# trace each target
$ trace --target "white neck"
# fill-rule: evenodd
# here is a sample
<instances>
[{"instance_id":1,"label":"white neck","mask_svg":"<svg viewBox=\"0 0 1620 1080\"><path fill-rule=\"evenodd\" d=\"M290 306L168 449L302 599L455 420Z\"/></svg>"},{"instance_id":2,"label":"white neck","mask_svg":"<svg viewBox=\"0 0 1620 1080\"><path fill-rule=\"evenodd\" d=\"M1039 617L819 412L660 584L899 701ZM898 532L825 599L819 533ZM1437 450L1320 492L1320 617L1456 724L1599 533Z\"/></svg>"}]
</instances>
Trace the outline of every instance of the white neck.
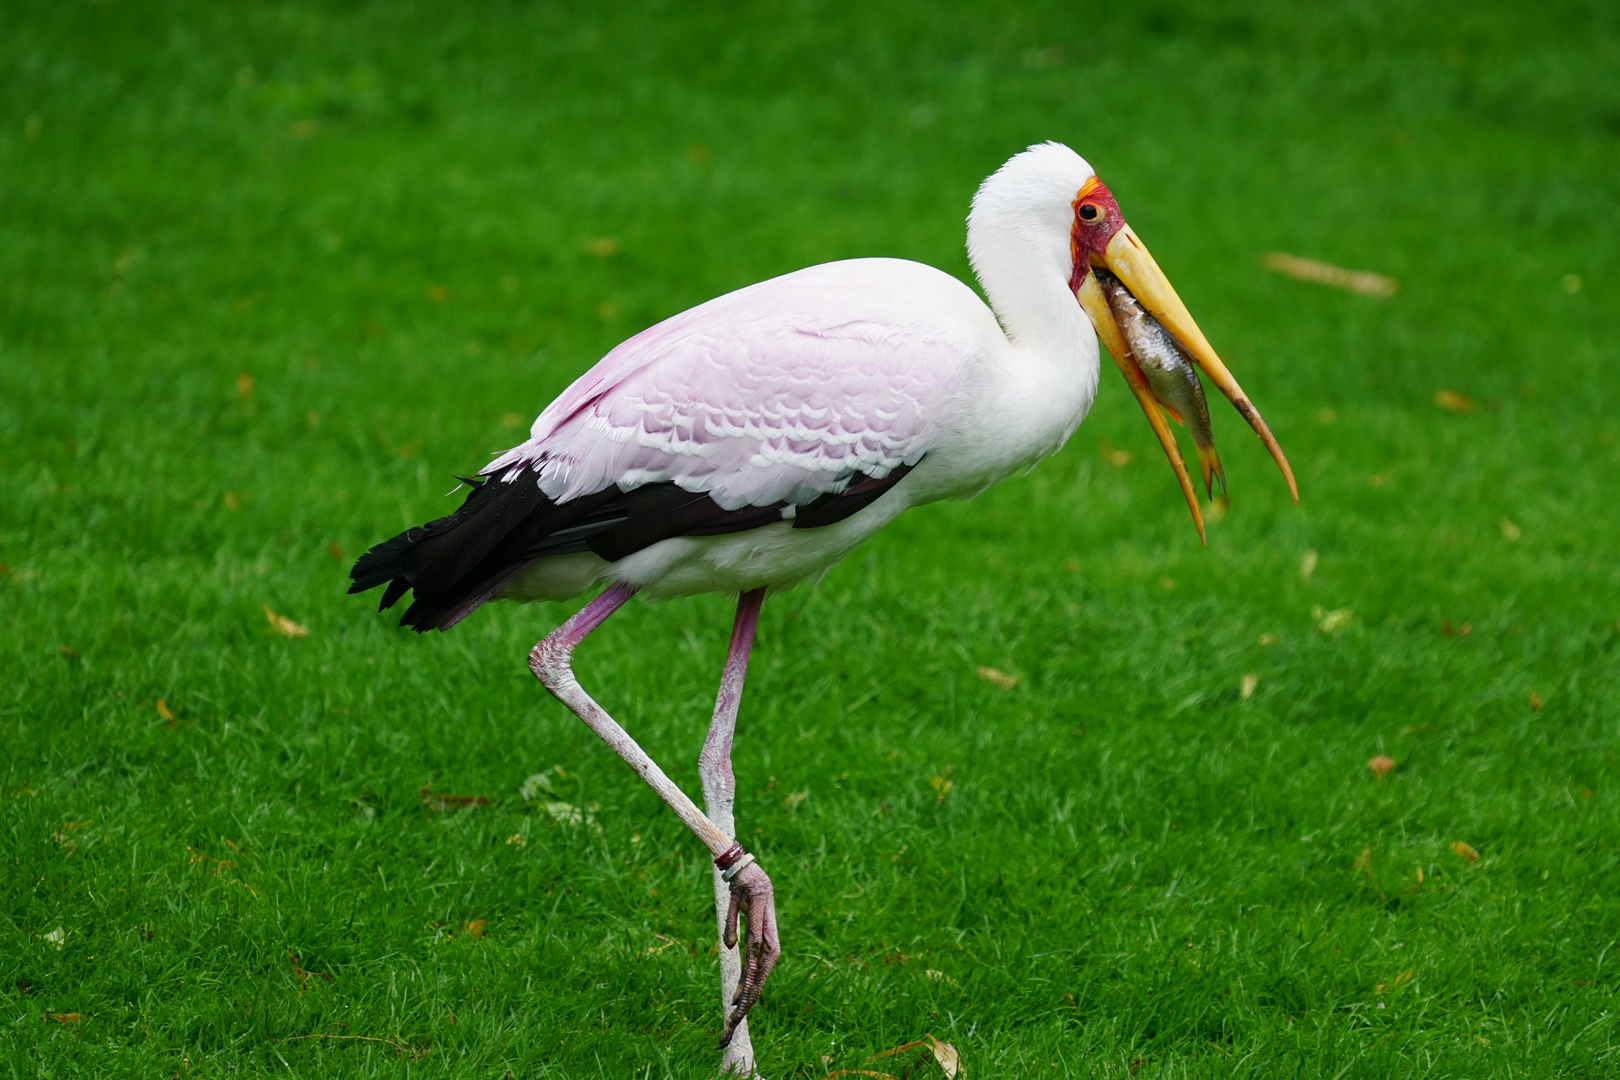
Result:
<instances>
[{"instance_id":1,"label":"white neck","mask_svg":"<svg viewBox=\"0 0 1620 1080\"><path fill-rule=\"evenodd\" d=\"M1066 148L1047 144L1017 156L982 185L974 199L967 230L968 254L976 275L1005 334L1009 347L996 364L981 410L984 423L994 427L998 445L990 457L1001 459L1000 468L1021 467L1058 449L1080 423L1096 395L1099 372L1099 349L1094 329L1068 285L1072 269L1070 246L1074 194L1091 174L1089 166Z\"/></svg>"},{"instance_id":2,"label":"white neck","mask_svg":"<svg viewBox=\"0 0 1620 1080\"><path fill-rule=\"evenodd\" d=\"M1053 360L1095 351L1081 348L1084 341L1095 338L1094 330L1067 284L1069 272L1067 252L1062 266L1054 266L1020 236L1002 233L977 244L970 228L969 255L977 277L1011 344L1022 353L1051 353Z\"/></svg>"},{"instance_id":3,"label":"white neck","mask_svg":"<svg viewBox=\"0 0 1620 1080\"><path fill-rule=\"evenodd\" d=\"M1081 184L1090 170L1071 150L1047 145L1018 156L984 182L974 198L967 226L967 249L973 269L1011 343L1020 351L1036 350L1073 358L1081 342L1094 339L1094 332L1068 285L1072 267L1070 237L1076 166Z\"/></svg>"}]
</instances>

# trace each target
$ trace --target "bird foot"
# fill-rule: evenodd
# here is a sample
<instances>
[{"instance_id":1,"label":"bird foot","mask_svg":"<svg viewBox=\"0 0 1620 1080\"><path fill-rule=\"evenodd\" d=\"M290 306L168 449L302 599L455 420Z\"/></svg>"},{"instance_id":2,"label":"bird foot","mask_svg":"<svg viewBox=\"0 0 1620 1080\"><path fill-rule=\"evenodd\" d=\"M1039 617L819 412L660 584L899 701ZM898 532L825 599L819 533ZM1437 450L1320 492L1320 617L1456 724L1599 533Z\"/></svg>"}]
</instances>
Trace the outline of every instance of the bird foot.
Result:
<instances>
[{"instance_id":1,"label":"bird foot","mask_svg":"<svg viewBox=\"0 0 1620 1080\"><path fill-rule=\"evenodd\" d=\"M765 981L781 955L774 904L774 890L770 879L757 863L750 861L740 867L729 880L730 903L725 923L724 941L727 949L737 947L739 936L739 915L744 919L746 937L743 949L742 972L732 1002L732 1009L720 1034L719 1047L723 1049L729 1045L737 1029L759 998ZM734 845L732 863L739 861L742 855L741 848Z\"/></svg>"}]
</instances>

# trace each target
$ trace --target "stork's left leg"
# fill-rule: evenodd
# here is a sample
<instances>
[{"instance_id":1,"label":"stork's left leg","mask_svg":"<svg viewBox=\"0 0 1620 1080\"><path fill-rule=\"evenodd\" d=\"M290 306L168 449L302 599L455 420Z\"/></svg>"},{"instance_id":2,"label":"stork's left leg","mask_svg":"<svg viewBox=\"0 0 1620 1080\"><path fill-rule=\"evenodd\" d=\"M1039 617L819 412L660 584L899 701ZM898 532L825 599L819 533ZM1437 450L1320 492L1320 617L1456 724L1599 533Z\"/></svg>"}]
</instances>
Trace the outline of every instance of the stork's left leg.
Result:
<instances>
[{"instance_id":1,"label":"stork's left leg","mask_svg":"<svg viewBox=\"0 0 1620 1080\"><path fill-rule=\"evenodd\" d=\"M735 781L730 759L735 726L750 652L764 596L764 589L756 589L740 595L729 648L711 725L698 762L707 815L726 835L737 836L734 818ZM758 932L766 948L762 951L750 950L750 977L745 984L736 935L737 908L732 885L719 868L713 870L713 882L718 929L723 1014L742 1002L743 992L755 997L780 952L774 923L756 928L751 919L748 928L750 939ZM728 1021L729 1043L722 1034L725 1050L721 1070L747 1076L754 1075L754 1061L744 1008L737 1019Z\"/></svg>"}]
</instances>

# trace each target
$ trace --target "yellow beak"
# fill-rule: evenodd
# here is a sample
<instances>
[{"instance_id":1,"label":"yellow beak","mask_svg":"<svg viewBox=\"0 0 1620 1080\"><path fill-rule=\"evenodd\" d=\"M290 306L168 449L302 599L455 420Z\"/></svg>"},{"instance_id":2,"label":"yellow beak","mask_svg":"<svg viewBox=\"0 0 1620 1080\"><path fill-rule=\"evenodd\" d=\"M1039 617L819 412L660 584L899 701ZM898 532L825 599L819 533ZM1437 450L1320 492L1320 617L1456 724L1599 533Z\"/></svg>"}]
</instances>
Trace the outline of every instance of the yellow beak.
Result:
<instances>
[{"instance_id":1,"label":"yellow beak","mask_svg":"<svg viewBox=\"0 0 1620 1080\"><path fill-rule=\"evenodd\" d=\"M1143 307L1169 332L1204 373L1219 388L1262 440L1283 474L1294 502L1298 503L1298 489L1289 462L1258 411L1211 346L1158 265L1129 225L1121 227L1107 245L1102 262L1125 286ZM1094 274L1087 274L1076 296L1092 322L1100 340L1120 368L1166 452L1182 489L1201 539L1206 540L1203 521L1194 486L1162 410L1146 378L1129 349Z\"/></svg>"}]
</instances>

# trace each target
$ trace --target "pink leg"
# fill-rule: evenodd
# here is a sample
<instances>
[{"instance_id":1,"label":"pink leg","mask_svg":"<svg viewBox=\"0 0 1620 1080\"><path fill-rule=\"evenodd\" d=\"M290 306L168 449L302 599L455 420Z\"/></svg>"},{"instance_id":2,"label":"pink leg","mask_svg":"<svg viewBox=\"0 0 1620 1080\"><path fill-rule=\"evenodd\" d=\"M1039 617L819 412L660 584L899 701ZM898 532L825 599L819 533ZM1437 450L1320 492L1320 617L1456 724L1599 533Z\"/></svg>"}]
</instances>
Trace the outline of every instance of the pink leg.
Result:
<instances>
[{"instance_id":1,"label":"pink leg","mask_svg":"<svg viewBox=\"0 0 1620 1080\"><path fill-rule=\"evenodd\" d=\"M654 790L711 852L719 870L729 870L729 909L721 930L729 946L735 946L738 914L747 918L747 962L734 999L734 1009L722 1032L721 1047L726 1046L758 997L764 981L779 954L771 883L761 868L731 839L731 827L719 827L678 788L615 720L581 688L570 667L574 649L635 593L631 587L618 583L603 592L534 647L529 654L529 667L539 681L595 732ZM716 713L717 725L724 710L730 716L724 727L725 775L730 786L729 747L747 657L763 591L746 594L739 606L738 624ZM729 707L725 705L735 659L737 672ZM743 635L743 608L752 605ZM744 637L738 657L739 633Z\"/></svg>"},{"instance_id":2,"label":"pink leg","mask_svg":"<svg viewBox=\"0 0 1620 1080\"><path fill-rule=\"evenodd\" d=\"M570 667L574 649L633 595L634 589L618 583L602 593L533 648L529 655L529 667L538 680L606 742L663 800L716 857L725 853L733 844L727 833L717 828L634 741L623 728L581 688Z\"/></svg>"},{"instance_id":3,"label":"pink leg","mask_svg":"<svg viewBox=\"0 0 1620 1080\"><path fill-rule=\"evenodd\" d=\"M762 895L737 896L742 874L729 883L718 867L713 878L719 932L723 1010L731 1011L721 1038L726 1051L721 1071L733 1070L742 1075L754 1075L754 1058L745 1017L780 953L768 878L747 888ZM711 725L698 763L708 816L724 831L736 835L734 816L735 781L730 760L733 738L749 656L764 597L763 588L740 595L728 653ZM748 978L744 978L744 961L737 948L736 926L739 906L746 910L749 922Z\"/></svg>"}]
</instances>

